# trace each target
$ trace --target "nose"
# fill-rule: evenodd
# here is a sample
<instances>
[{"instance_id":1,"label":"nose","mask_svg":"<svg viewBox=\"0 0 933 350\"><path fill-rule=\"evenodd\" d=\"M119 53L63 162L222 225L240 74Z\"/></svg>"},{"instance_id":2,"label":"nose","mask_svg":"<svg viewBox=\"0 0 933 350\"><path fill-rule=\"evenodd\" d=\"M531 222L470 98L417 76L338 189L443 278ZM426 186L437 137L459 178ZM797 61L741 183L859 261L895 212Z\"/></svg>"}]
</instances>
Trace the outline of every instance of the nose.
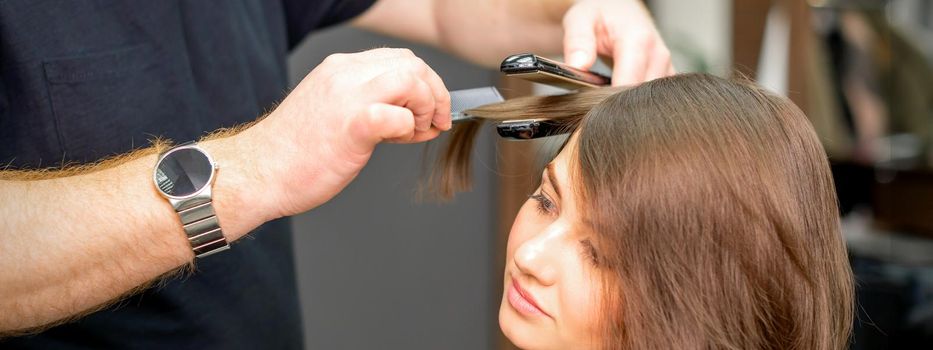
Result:
<instances>
[{"instance_id":1,"label":"nose","mask_svg":"<svg viewBox=\"0 0 933 350\"><path fill-rule=\"evenodd\" d=\"M557 282L558 272L557 268L559 255L557 251L559 248L559 242L562 236L560 228L550 227L542 232L537 234L520 244L516 250L513 259L516 266L521 273L533 278L543 285L547 286L552 285Z\"/></svg>"}]
</instances>

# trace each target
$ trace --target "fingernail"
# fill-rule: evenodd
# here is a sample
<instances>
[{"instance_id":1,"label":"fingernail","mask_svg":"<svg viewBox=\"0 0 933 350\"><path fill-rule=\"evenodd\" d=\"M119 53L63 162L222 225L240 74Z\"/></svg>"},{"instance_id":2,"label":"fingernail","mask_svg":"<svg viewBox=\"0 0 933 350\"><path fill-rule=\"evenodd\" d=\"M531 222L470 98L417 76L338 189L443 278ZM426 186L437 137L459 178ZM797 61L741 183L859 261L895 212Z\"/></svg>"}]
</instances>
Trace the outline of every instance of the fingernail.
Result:
<instances>
[{"instance_id":1,"label":"fingernail","mask_svg":"<svg viewBox=\"0 0 933 350\"><path fill-rule=\"evenodd\" d=\"M444 131L449 130L452 126L452 122L449 116L439 115L433 120L440 120L444 122L438 123L432 122L433 125L438 129L442 131Z\"/></svg>"},{"instance_id":2,"label":"fingernail","mask_svg":"<svg viewBox=\"0 0 933 350\"><path fill-rule=\"evenodd\" d=\"M445 125L434 122L432 122L432 127L439 129L437 130L445 131L449 129L449 127L448 125L445 129Z\"/></svg>"}]
</instances>

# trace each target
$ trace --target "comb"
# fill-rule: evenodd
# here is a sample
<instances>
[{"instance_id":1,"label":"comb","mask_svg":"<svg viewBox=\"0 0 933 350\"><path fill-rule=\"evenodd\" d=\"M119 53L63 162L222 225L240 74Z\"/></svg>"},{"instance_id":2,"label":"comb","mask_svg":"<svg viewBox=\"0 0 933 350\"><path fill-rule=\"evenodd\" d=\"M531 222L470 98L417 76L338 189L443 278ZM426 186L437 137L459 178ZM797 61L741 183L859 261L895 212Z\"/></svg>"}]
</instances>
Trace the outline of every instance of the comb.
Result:
<instances>
[{"instance_id":1,"label":"comb","mask_svg":"<svg viewBox=\"0 0 933 350\"><path fill-rule=\"evenodd\" d=\"M488 86L484 87L476 88L452 91L450 92L451 102L451 119L453 124L457 124L466 121L474 119L474 117L464 113L464 111L486 105L504 101L503 97L495 87Z\"/></svg>"}]
</instances>

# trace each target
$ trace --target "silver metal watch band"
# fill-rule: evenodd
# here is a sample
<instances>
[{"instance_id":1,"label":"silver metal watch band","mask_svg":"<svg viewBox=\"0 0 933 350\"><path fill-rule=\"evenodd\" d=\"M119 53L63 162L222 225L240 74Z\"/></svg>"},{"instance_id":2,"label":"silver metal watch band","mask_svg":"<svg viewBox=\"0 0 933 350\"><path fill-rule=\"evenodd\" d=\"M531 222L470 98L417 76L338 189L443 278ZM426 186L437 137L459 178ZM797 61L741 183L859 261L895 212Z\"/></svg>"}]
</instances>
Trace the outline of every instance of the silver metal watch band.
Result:
<instances>
[{"instance_id":1,"label":"silver metal watch band","mask_svg":"<svg viewBox=\"0 0 933 350\"><path fill-rule=\"evenodd\" d=\"M190 204L183 209L177 211L180 217L191 246L197 258L202 258L230 248L224 236L210 200L204 201Z\"/></svg>"}]
</instances>

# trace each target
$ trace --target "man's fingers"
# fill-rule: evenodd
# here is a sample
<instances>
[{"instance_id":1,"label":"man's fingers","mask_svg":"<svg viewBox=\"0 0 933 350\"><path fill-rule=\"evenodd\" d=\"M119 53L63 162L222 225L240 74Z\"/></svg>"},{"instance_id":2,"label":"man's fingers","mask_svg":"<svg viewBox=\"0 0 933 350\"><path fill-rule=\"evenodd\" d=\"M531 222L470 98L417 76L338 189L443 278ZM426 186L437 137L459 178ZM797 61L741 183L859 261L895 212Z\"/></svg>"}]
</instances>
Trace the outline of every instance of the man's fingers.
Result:
<instances>
[{"instance_id":1,"label":"man's fingers","mask_svg":"<svg viewBox=\"0 0 933 350\"><path fill-rule=\"evenodd\" d=\"M410 139L415 135L413 114L410 109L387 103L374 103L363 109L350 125L350 133L355 142L350 142L350 151L354 154L368 154L377 144L386 140L405 140Z\"/></svg>"},{"instance_id":2,"label":"man's fingers","mask_svg":"<svg viewBox=\"0 0 933 350\"><path fill-rule=\"evenodd\" d=\"M366 55L350 55L370 62L375 61L376 64L382 63L386 60L403 57L416 57L412 50L406 48L376 48L362 52Z\"/></svg>"},{"instance_id":3,"label":"man's fingers","mask_svg":"<svg viewBox=\"0 0 933 350\"><path fill-rule=\"evenodd\" d=\"M576 68L583 69L588 69L594 64L597 57L597 47L595 29L596 24L599 14L595 12L593 8L585 6L578 6L570 8L563 19L564 35L564 40L563 44L565 61L570 65Z\"/></svg>"},{"instance_id":4,"label":"man's fingers","mask_svg":"<svg viewBox=\"0 0 933 350\"><path fill-rule=\"evenodd\" d=\"M421 131L429 130L435 113L436 105L431 87L420 77L420 73L414 72L412 67L403 67L383 73L367 83L361 95L366 96L374 96L374 102L391 104L409 109L413 113L415 129Z\"/></svg>"},{"instance_id":5,"label":"man's fingers","mask_svg":"<svg viewBox=\"0 0 933 350\"><path fill-rule=\"evenodd\" d=\"M411 85L404 103L402 106L412 111L415 124L413 128L417 131L428 131L432 126L432 122L436 113L436 105L435 96L430 85L423 80L416 78Z\"/></svg>"},{"instance_id":6,"label":"man's fingers","mask_svg":"<svg viewBox=\"0 0 933 350\"><path fill-rule=\"evenodd\" d=\"M449 125L449 94L438 76L419 60L420 64L416 63L402 68L386 72L366 84L361 94L375 97L376 102L365 109L351 125L354 137L362 141L360 150L364 151L383 141L406 143L426 141L435 138L440 132L440 128L432 128L432 124L439 113L447 114L445 122ZM440 104L434 99L439 95L443 99Z\"/></svg>"},{"instance_id":7,"label":"man's fingers","mask_svg":"<svg viewBox=\"0 0 933 350\"><path fill-rule=\"evenodd\" d=\"M450 99L449 92L439 75L409 49L380 48L367 51L362 55L348 55L361 60L368 65L382 67L392 67L394 71L403 71L423 80L429 87L434 100L434 110L428 125L420 122L422 115L415 111L417 118L416 127L421 131L427 131L432 125L445 131L451 127L450 116Z\"/></svg>"},{"instance_id":8,"label":"man's fingers","mask_svg":"<svg viewBox=\"0 0 933 350\"><path fill-rule=\"evenodd\" d=\"M358 131L366 134L361 136L364 140L361 150L370 150L380 142L403 143L418 143L428 141L439 136L441 130L434 128L424 131L416 131L414 127L414 116L410 109L390 104L378 103L368 106L359 119L364 125L360 125Z\"/></svg>"},{"instance_id":9,"label":"man's fingers","mask_svg":"<svg viewBox=\"0 0 933 350\"><path fill-rule=\"evenodd\" d=\"M422 61L421 63L425 66L422 77L429 87L434 98L435 105L434 108L434 114L430 124L441 130L448 130L452 127L451 116L451 98L448 90L439 75Z\"/></svg>"},{"instance_id":10,"label":"man's fingers","mask_svg":"<svg viewBox=\"0 0 933 350\"><path fill-rule=\"evenodd\" d=\"M432 128L426 131L417 131L412 135L406 135L402 137L386 139L386 142L395 143L419 143L428 141L433 139L440 135L442 131L437 128Z\"/></svg>"},{"instance_id":11,"label":"man's fingers","mask_svg":"<svg viewBox=\"0 0 933 350\"><path fill-rule=\"evenodd\" d=\"M647 68L646 80L652 80L663 77L668 76L673 74L673 68L670 54L667 48L659 44L649 58L648 69Z\"/></svg>"},{"instance_id":12,"label":"man's fingers","mask_svg":"<svg viewBox=\"0 0 933 350\"><path fill-rule=\"evenodd\" d=\"M614 86L638 84L644 81L648 64L647 56L644 52L650 52L649 41L636 36L625 37L621 43L615 42L613 48L613 55L614 65L612 83Z\"/></svg>"}]
</instances>

